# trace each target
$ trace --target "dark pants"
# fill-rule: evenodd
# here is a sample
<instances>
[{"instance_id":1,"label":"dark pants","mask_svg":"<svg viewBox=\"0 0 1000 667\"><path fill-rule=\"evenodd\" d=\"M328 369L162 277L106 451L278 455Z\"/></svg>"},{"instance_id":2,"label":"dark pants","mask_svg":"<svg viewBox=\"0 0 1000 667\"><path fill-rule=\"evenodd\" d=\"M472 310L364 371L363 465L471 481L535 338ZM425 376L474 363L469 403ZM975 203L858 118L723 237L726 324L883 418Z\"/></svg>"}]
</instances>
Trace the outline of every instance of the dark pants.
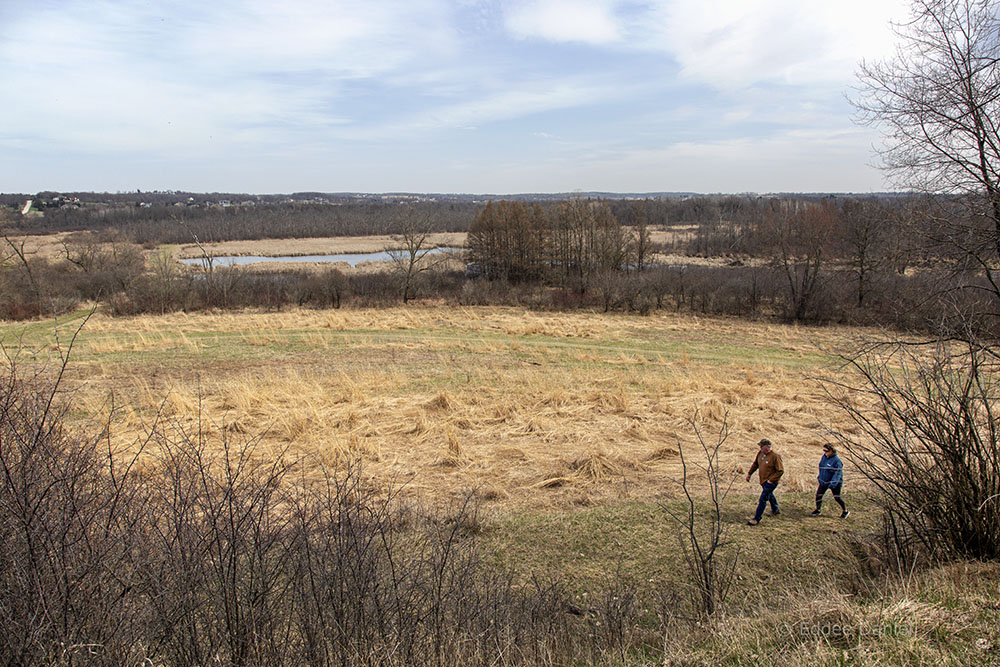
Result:
<instances>
[{"instance_id":1,"label":"dark pants","mask_svg":"<svg viewBox=\"0 0 1000 667\"><path fill-rule=\"evenodd\" d=\"M826 484L820 483L817 490L815 498L816 508L818 512L821 508L822 500L828 488L831 490L834 499L842 509L842 511L846 511L846 506L841 497L842 484L840 484L833 486Z\"/></svg>"},{"instance_id":2,"label":"dark pants","mask_svg":"<svg viewBox=\"0 0 1000 667\"><path fill-rule=\"evenodd\" d=\"M766 505L770 504L772 513L778 513L779 509L778 503L774 495L777 484L765 482L761 485L762 489L754 519L759 522L763 515Z\"/></svg>"}]
</instances>

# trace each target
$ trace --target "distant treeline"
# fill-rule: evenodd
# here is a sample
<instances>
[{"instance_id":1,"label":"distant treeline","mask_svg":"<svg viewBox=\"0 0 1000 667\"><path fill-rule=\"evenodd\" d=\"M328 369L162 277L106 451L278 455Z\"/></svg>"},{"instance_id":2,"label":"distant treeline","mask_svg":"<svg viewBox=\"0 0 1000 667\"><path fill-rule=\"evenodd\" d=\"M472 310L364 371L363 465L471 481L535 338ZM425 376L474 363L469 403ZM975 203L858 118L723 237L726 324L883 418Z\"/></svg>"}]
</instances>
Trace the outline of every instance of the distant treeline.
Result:
<instances>
[{"instance_id":1,"label":"distant treeline","mask_svg":"<svg viewBox=\"0 0 1000 667\"><path fill-rule=\"evenodd\" d=\"M138 244L149 246L168 243L213 242L228 240L253 240L275 238L293 238L384 235L398 232L406 216L401 212L416 210L432 231L465 231L478 208L473 204L421 202L411 204L357 203L339 205L295 202L246 205L154 205L146 206L71 204L45 209L44 214L14 215L7 225L8 232L16 234L44 234L75 231L107 231Z\"/></svg>"},{"instance_id":2,"label":"distant treeline","mask_svg":"<svg viewBox=\"0 0 1000 667\"><path fill-rule=\"evenodd\" d=\"M6 213L6 233L73 231L64 242L64 259L52 263L20 253L16 243L7 242L0 257L0 318L17 319L61 312L85 300L103 300L118 314L211 308L367 305L391 304L410 298L438 298L465 304L513 304L542 309L589 308L647 313L658 308L812 322L860 323L928 330L945 318L960 318L964 312L990 321L998 311L988 288L992 275L962 253L954 241L956 229L969 238L992 238L966 201L910 197L796 197L721 196L635 200L575 198L556 203L507 200L478 204L467 202L270 203L218 206L62 204L39 215ZM165 253L142 251L162 243L242 239L366 235L395 234L413 251L391 273L368 275L286 271L270 273L233 268L187 273ZM421 240L429 232L468 231L467 269L459 271L420 266ZM714 259L711 263L663 260L664 253ZM654 231L674 231L666 245L654 243ZM941 227L942 215L952 224Z\"/></svg>"},{"instance_id":3,"label":"distant treeline","mask_svg":"<svg viewBox=\"0 0 1000 667\"><path fill-rule=\"evenodd\" d=\"M73 231L111 231L138 244L188 243L195 237L204 242L277 238L299 238L333 236L363 236L399 233L414 215L425 222L430 232L465 232L484 203L471 197L454 196L437 198L414 195L391 197L334 196L317 193L298 193L294 195L266 195L159 193L96 194L47 192L34 195L0 195L6 221L0 216L0 227L13 234L44 234ZM605 202L614 218L622 225L633 226L641 214L650 226L707 223L722 220L738 222L772 199L751 195L618 199L581 197L576 200ZM558 207L560 202L542 198L522 200L527 204L538 204L547 211ZM795 201L820 201L830 196L798 196ZM22 207L31 198L34 212L21 216ZM503 197L498 202L522 201Z\"/></svg>"}]
</instances>

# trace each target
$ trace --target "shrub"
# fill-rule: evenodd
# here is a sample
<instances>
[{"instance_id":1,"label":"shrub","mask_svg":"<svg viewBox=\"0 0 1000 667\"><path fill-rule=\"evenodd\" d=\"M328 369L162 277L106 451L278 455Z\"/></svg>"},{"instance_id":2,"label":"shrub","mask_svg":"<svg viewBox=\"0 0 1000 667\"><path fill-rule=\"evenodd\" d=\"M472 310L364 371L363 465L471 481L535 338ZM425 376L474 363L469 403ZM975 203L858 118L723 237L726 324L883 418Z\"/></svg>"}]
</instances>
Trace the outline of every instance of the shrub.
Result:
<instances>
[{"instance_id":1,"label":"shrub","mask_svg":"<svg viewBox=\"0 0 1000 667\"><path fill-rule=\"evenodd\" d=\"M830 394L856 424L856 434L839 433L848 455L864 477L873 484L885 515L885 531L900 558L911 562L922 557L947 560L959 558L1000 559L1000 442L993 410L1000 395L1000 365L995 351L968 334L963 342L941 341L930 350L899 344L876 346L848 362L860 380L856 384L828 383Z\"/></svg>"},{"instance_id":2,"label":"shrub","mask_svg":"<svg viewBox=\"0 0 1000 667\"><path fill-rule=\"evenodd\" d=\"M135 457L120 459L108 444L106 424L98 424L91 435L68 432L63 426L57 400L57 385L38 377L20 378L13 362L3 375L0 393L0 626L0 661L9 664L60 664L94 656L108 664L138 663L143 657L142 628L145 616L135 585L148 560L145 538L149 525L146 507L147 490L134 473Z\"/></svg>"},{"instance_id":3,"label":"shrub","mask_svg":"<svg viewBox=\"0 0 1000 667\"><path fill-rule=\"evenodd\" d=\"M593 633L567 613L569 601L559 586L516 582L512 575L484 562L467 532L478 525L474 496L445 513L401 505L392 492L375 491L358 468L350 464L335 470L258 449L255 438L233 440L227 430L209 425L157 427L128 453L110 447L109 419L96 424L92 434L70 432L63 426L59 382L65 365L50 378L23 376L11 361L0 392L0 637L0 663L9 664L309 664L443 665L448 664L540 664L588 662L605 655L625 656L634 646L635 605L622 606L610 588L607 609L594 610L613 632Z\"/></svg>"}]
</instances>

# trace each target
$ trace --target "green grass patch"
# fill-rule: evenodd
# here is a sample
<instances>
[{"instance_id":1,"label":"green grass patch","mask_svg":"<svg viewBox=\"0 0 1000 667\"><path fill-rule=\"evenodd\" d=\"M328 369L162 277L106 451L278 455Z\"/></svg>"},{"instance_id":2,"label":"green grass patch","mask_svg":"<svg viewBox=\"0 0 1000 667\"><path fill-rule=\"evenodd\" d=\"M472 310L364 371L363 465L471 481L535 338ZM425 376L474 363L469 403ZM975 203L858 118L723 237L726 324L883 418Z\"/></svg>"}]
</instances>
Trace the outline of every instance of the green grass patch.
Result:
<instances>
[{"instance_id":1,"label":"green grass patch","mask_svg":"<svg viewBox=\"0 0 1000 667\"><path fill-rule=\"evenodd\" d=\"M120 360L134 354L157 362L174 355L202 360L267 359L286 354L324 354L327 350L377 348L400 343L444 345L455 351L466 345L472 355L477 347L514 348L513 357L526 361L537 360L533 355L543 354L548 365L571 368L594 368L631 362L640 365L673 364L679 361L712 366L743 366L797 370L815 370L829 365L834 357L819 351L807 352L786 349L778 345L741 345L687 333L650 331L646 337L629 339L573 339L535 334L523 335L430 328L395 330L365 329L337 330L322 329L250 330L169 330L133 332L127 330L91 333L85 325L79 335L77 357L82 360ZM90 311L80 310L50 321L0 325L0 342L9 347L21 345L30 350L65 347ZM87 351L88 344L98 347L108 341L123 349L107 352ZM197 345L198 349L185 353L183 348ZM325 349L316 343L317 336L324 342ZM588 355L586 359L579 359L580 353Z\"/></svg>"},{"instance_id":2,"label":"green grass patch","mask_svg":"<svg viewBox=\"0 0 1000 667\"><path fill-rule=\"evenodd\" d=\"M845 543L869 538L878 529L878 508L861 495L848 497L853 516L841 521L831 509L822 518L811 517L812 497L809 493L781 493L782 513L752 528L744 524L755 503L750 493L732 495L725 514L732 545L721 555L740 550L738 577L724 605L712 619L683 619L666 631L653 608L660 592L685 591L691 576L677 537L677 528L663 509L662 502L681 509L680 500L632 502L559 510L513 512L491 517L477 540L498 564L517 573L523 580L560 581L583 609L592 609L589 621L599 633L609 593L632 585L642 608L636 616L643 632L662 634L663 654L659 654L648 644L622 659L601 664L840 665L894 664L997 665L1000 655L996 621L1000 620L1000 564L958 563L913 573L905 578L866 576ZM667 609L668 613L686 613L679 607Z\"/></svg>"},{"instance_id":3,"label":"green grass patch","mask_svg":"<svg viewBox=\"0 0 1000 667\"><path fill-rule=\"evenodd\" d=\"M638 580L683 584L690 580L690 572L679 538L679 529L664 507L683 512L685 505L677 498L665 498L659 501L627 502L560 510L534 510L499 514L490 518L481 543L500 565L514 569L520 576L567 581L575 592L592 594L601 589L611 574L625 571ZM853 575L854 566L844 561L843 539L853 533L870 533L878 523L877 510L864 498L847 497L853 516L841 521L835 503L825 502L825 516L811 517L813 494L808 492L784 493L778 491L782 514L773 518L768 512L758 527L745 525L756 507L757 493L739 491L731 494L723 511L729 545L719 554L722 558L738 552L740 576L734 585L732 599L738 607L740 601L756 601L771 588L793 582L805 590ZM708 507L701 506L698 515L702 525L708 527Z\"/></svg>"}]
</instances>

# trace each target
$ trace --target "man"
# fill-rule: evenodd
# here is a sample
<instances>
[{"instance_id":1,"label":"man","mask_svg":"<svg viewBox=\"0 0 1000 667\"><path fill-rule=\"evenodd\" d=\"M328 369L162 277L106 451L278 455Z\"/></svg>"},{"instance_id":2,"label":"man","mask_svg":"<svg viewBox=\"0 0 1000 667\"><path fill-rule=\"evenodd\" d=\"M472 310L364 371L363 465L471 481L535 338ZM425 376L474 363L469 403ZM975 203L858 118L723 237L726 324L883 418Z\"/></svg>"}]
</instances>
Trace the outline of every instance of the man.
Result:
<instances>
[{"instance_id":1,"label":"man","mask_svg":"<svg viewBox=\"0 0 1000 667\"><path fill-rule=\"evenodd\" d=\"M766 506L770 503L772 515L778 515L780 511L774 492L784 471L782 461L779 455L773 451L771 442L766 438L759 441L759 450L746 476L746 482L750 481L752 473L757 469L762 490L754 517L747 521L748 525L757 525L760 521Z\"/></svg>"}]
</instances>

